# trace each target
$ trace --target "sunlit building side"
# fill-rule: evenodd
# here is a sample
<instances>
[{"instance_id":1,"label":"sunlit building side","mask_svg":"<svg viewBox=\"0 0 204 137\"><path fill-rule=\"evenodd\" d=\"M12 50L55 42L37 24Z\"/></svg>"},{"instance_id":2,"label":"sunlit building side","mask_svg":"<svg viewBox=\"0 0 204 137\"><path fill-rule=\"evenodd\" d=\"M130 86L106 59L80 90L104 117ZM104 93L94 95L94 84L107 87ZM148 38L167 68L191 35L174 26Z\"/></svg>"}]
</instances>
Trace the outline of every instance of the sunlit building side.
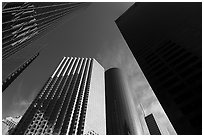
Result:
<instances>
[{"instance_id":1,"label":"sunlit building side","mask_svg":"<svg viewBox=\"0 0 204 137\"><path fill-rule=\"evenodd\" d=\"M42 89L35 98L31 104L14 130L12 134L19 134L38 135L43 134L50 135L54 134L67 135L98 134L102 135L106 133L106 127L105 104L105 95L104 70L102 66L95 60L91 58L64 57L61 61L52 75L47 81Z\"/></svg>"}]
</instances>

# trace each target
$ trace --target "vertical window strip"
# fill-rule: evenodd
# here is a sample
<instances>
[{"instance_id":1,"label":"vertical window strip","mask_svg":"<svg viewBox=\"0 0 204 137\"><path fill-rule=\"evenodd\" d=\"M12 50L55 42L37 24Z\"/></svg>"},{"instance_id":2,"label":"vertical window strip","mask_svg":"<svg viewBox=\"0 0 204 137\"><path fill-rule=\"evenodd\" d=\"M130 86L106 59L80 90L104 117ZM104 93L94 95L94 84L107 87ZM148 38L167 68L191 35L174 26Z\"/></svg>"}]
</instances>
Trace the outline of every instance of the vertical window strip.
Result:
<instances>
[{"instance_id":1,"label":"vertical window strip","mask_svg":"<svg viewBox=\"0 0 204 137\"><path fill-rule=\"evenodd\" d=\"M41 109L42 112L44 112L42 116L40 117L40 121L44 120L43 119L47 120L47 116L45 115L47 111L47 109L52 102L53 104L53 100L52 100L55 95L56 95L56 91L58 88L63 78L60 76L61 72L64 70L64 66L65 66L68 60L68 57L63 64L63 65L59 72L57 76L57 80L55 84L51 90L52 90L47 98L43 103L43 107ZM39 130L37 129L38 132L35 134L41 134L42 129ZM42 127L40 124L39 126L42 128Z\"/></svg>"},{"instance_id":2,"label":"vertical window strip","mask_svg":"<svg viewBox=\"0 0 204 137\"><path fill-rule=\"evenodd\" d=\"M88 73L86 73L86 76L84 78L83 84L81 88L82 92L80 100L79 108L79 112L78 116L76 120L77 120L76 123L76 130L75 134L80 134L81 133L82 134L78 127L79 127L79 122L82 111L82 106L84 102L83 103L84 98L85 88L88 75ZM89 65L87 66L90 66L90 62L89 60ZM89 71L88 69L87 72Z\"/></svg>"},{"instance_id":3,"label":"vertical window strip","mask_svg":"<svg viewBox=\"0 0 204 137\"><path fill-rule=\"evenodd\" d=\"M51 91L52 91L53 87L55 86L58 79L59 78L55 75L59 75L58 74L60 71L63 63L64 65L66 57L64 57L62 63L60 63L59 67L57 69L54 73L54 75L52 75L52 78L54 78L54 80L50 88L49 90L48 88L48 92L47 95L42 99L47 100L48 96L49 96ZM55 74L55 72L56 72L56 73Z\"/></svg>"},{"instance_id":4,"label":"vertical window strip","mask_svg":"<svg viewBox=\"0 0 204 137\"><path fill-rule=\"evenodd\" d=\"M91 63L89 67L88 77L86 83L83 101L80 115L80 119L79 121L77 134L83 134L85 119L87 107L88 99L89 92L90 82L92 70L93 64L93 59L89 59L91 60Z\"/></svg>"},{"instance_id":5,"label":"vertical window strip","mask_svg":"<svg viewBox=\"0 0 204 137\"><path fill-rule=\"evenodd\" d=\"M71 91L75 93L73 95L72 93L71 100L73 100L73 96L74 97L74 99L77 94L77 89L75 89L79 86L80 82L80 80L81 74L80 76L78 72L83 70L81 68L82 64L82 61L79 66L79 67L78 71L76 70L75 72L77 76L75 84L73 86L73 91ZM71 107L71 120L70 118L69 123L70 125L70 121L71 121L74 109L75 102L72 107L72 104ZM81 60L83 61L83 57ZM69 131L69 127L68 125L68 129Z\"/></svg>"},{"instance_id":6,"label":"vertical window strip","mask_svg":"<svg viewBox=\"0 0 204 137\"><path fill-rule=\"evenodd\" d=\"M68 83L66 90L65 88L66 92L66 94L64 98L63 97L63 102L61 104L60 110L59 110L55 124L55 128L54 130L55 134L59 134L61 130L62 126L64 120L66 115L67 115L66 113L68 108L69 102L68 103L70 96L71 98L71 92L72 88L71 90L72 87L69 86L71 86L71 82L75 81L74 80L74 79L75 78L71 77L71 80L69 81L69 85ZM70 74L70 76L72 76L74 75ZM69 70L68 75L70 72Z\"/></svg>"},{"instance_id":7,"label":"vertical window strip","mask_svg":"<svg viewBox=\"0 0 204 137\"><path fill-rule=\"evenodd\" d=\"M65 134L67 133L67 129L70 119L73 105L75 94L76 96L76 89L79 83L79 79L81 76L82 70L79 75L80 76L75 77L72 82L69 89L68 93L69 97L66 99L64 104L62 105L66 108L65 115L63 117L63 121L62 126L60 132L60 134Z\"/></svg>"},{"instance_id":8,"label":"vertical window strip","mask_svg":"<svg viewBox=\"0 0 204 137\"><path fill-rule=\"evenodd\" d=\"M79 61L79 59L77 59L76 66L78 65ZM74 67L74 72L76 69L76 67Z\"/></svg>"},{"instance_id":9,"label":"vertical window strip","mask_svg":"<svg viewBox=\"0 0 204 137\"><path fill-rule=\"evenodd\" d=\"M42 88L41 92L39 92L37 96L30 106L27 110L24 116L22 117L15 130L13 133L14 134L25 134L23 133L27 130L26 129L29 125L31 121L33 116L37 110L38 106L39 107L42 100L41 99L41 98L43 94L43 98L42 98L43 100L46 94L44 94L45 92L45 90L46 92L48 87L48 90L51 85L52 85L53 79L51 76L48 80L47 84L44 84L46 85ZM37 104L37 105L35 108L34 106ZM59 67L61 64L60 62Z\"/></svg>"},{"instance_id":10,"label":"vertical window strip","mask_svg":"<svg viewBox=\"0 0 204 137\"><path fill-rule=\"evenodd\" d=\"M58 96L60 96L62 90L61 89L61 88L64 84L66 78L62 76L60 79L59 84L57 86L53 95L49 101L48 106L46 108L45 112L43 116L44 118L49 119L50 116L55 104L57 100ZM45 122L47 123L40 123L44 125L41 126L42 128L40 135L44 130L44 128L45 128L48 121ZM66 72L65 63L63 66L63 71L62 70L62 69L59 71ZM66 62L65 62L67 66L69 65L70 61L70 60L68 61L69 58L67 58Z\"/></svg>"},{"instance_id":11,"label":"vertical window strip","mask_svg":"<svg viewBox=\"0 0 204 137\"><path fill-rule=\"evenodd\" d=\"M86 58L87 63L86 67L84 71L85 71L83 75L82 83L80 87L80 94L78 98L77 96L77 104L75 110L75 115L74 113L75 116L73 120L72 119L71 132L70 130L69 134L76 134L77 133L76 130L77 124L77 120L79 113L79 109L80 105L79 107L81 100L82 92L84 85L86 82L85 82L87 77L88 71L88 70L90 63L88 59Z\"/></svg>"},{"instance_id":12,"label":"vertical window strip","mask_svg":"<svg viewBox=\"0 0 204 137\"><path fill-rule=\"evenodd\" d=\"M52 90L53 86L54 83L56 86L56 81L58 80L58 76L57 78L56 76L51 84L48 88L46 93L48 94L44 94L44 95L37 105L38 106L34 109L35 111L34 110L33 114L34 115L34 112L36 112L37 110L42 111L43 111L46 106L48 101L47 99L48 95L50 97L51 96L53 92L52 91L50 95L50 91ZM65 63L65 59L64 61L65 58L62 60L63 64ZM32 120L32 118L30 115L30 118L31 120L27 119L27 120L31 121ZM60 66L61 68L62 64L61 62L59 66ZM58 68L56 72L59 73L59 72ZM41 115L40 120L42 117ZM35 129L34 133L36 131Z\"/></svg>"},{"instance_id":13,"label":"vertical window strip","mask_svg":"<svg viewBox=\"0 0 204 137\"><path fill-rule=\"evenodd\" d=\"M63 57L63 58L60 63L59 65L51 77L53 78L60 67L66 57Z\"/></svg>"},{"instance_id":14,"label":"vertical window strip","mask_svg":"<svg viewBox=\"0 0 204 137\"><path fill-rule=\"evenodd\" d=\"M60 88L56 89L57 91L55 92L58 92L56 96L54 97L53 102L51 105L50 103L45 112L46 113L45 116L49 117L47 119L50 119L50 116L53 115L51 114L56 112L53 112L53 110L58 100L59 96L61 96L61 94L67 79L67 78L63 76L62 75L63 79L60 85ZM70 67L70 64L72 60L72 57L67 64L67 68L66 66L65 70L63 74L66 73L68 67ZM47 122L51 122L49 120L45 123L44 124L43 122L44 126L42 130L42 134L43 133L45 129L47 124L49 123Z\"/></svg>"},{"instance_id":15,"label":"vertical window strip","mask_svg":"<svg viewBox=\"0 0 204 137\"><path fill-rule=\"evenodd\" d=\"M74 130L75 131L74 125L75 126L76 126L75 121L77 120L75 120L77 117L78 105L80 92L81 90L80 91L81 87L82 83L83 84L82 80L83 80L85 68L85 65L83 65L83 67L81 71L83 72L80 74L80 79L79 86L77 88L79 89L76 89L77 95L76 93L75 101L73 106L73 110L71 115L71 119L69 125L68 126L68 130L69 134L75 134ZM87 59L86 60L87 62Z\"/></svg>"}]
</instances>

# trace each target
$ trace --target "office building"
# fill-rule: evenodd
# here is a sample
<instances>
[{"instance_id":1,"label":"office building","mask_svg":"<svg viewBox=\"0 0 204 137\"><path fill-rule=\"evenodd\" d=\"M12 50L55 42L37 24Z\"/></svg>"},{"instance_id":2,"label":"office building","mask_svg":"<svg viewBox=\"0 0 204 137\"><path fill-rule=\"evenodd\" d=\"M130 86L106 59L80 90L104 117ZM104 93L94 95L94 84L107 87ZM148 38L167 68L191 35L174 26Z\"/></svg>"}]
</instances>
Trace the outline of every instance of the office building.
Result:
<instances>
[{"instance_id":1,"label":"office building","mask_svg":"<svg viewBox=\"0 0 204 137\"><path fill-rule=\"evenodd\" d=\"M2 7L2 82L9 78L9 75L15 71L21 65L32 56L41 49L44 45L35 44L33 43L39 39L51 30L52 30L65 20L70 18L73 15L79 11L85 9L90 3L76 2L3 2Z\"/></svg>"},{"instance_id":2,"label":"office building","mask_svg":"<svg viewBox=\"0 0 204 137\"><path fill-rule=\"evenodd\" d=\"M71 135L94 134L99 134L101 135L106 134L106 126L105 103L105 89L104 70L102 66L95 60L91 58L64 57L61 61L52 75L38 94L33 101L12 133L13 134L20 134L37 135L44 134L48 135L55 134L65 135L66 134Z\"/></svg>"},{"instance_id":3,"label":"office building","mask_svg":"<svg viewBox=\"0 0 204 137\"><path fill-rule=\"evenodd\" d=\"M87 6L87 3L79 3L47 2L9 2L5 4L5 5L2 12L2 59L4 60L27 46L33 41L40 36L49 30L51 30L59 21L61 19L66 15L71 13L76 10L82 7Z\"/></svg>"},{"instance_id":4,"label":"office building","mask_svg":"<svg viewBox=\"0 0 204 137\"><path fill-rule=\"evenodd\" d=\"M157 2L153 3L135 3L115 21L119 29L127 43L135 58L161 104L175 129L178 134L202 134L202 2L184 2L180 3L170 2L165 3Z\"/></svg>"},{"instance_id":5,"label":"office building","mask_svg":"<svg viewBox=\"0 0 204 137\"><path fill-rule=\"evenodd\" d=\"M154 118L153 114L141 117L142 119L138 118L134 107L130 103L130 96L128 96L127 89L121 69L115 68L111 68L106 71L103 68L95 59L88 58L64 57L59 64L56 69L31 104L24 114L21 120L15 129L12 130L11 134L17 134L40 135L44 134L49 135L66 135L107 135L126 135L149 134L166 134L166 132L160 132L161 124L158 128L158 124ZM173 129L169 127L164 128L172 131ZM145 129L148 132L139 132ZM163 121L170 122L165 119L163 117ZM160 116L166 115L160 113ZM175 133L173 132L169 132L168 134ZM141 123L143 118L144 123Z\"/></svg>"},{"instance_id":6,"label":"office building","mask_svg":"<svg viewBox=\"0 0 204 137\"><path fill-rule=\"evenodd\" d=\"M39 55L39 52L33 56L28 60L25 62L20 66L13 72L10 74L9 74L7 78L3 80L2 85L2 92L17 78L33 61L39 56Z\"/></svg>"},{"instance_id":7,"label":"office building","mask_svg":"<svg viewBox=\"0 0 204 137\"><path fill-rule=\"evenodd\" d=\"M15 127L17 125L21 118L21 116L17 116L15 117L6 117L6 118L2 120L2 135L6 135L10 134Z\"/></svg>"}]
</instances>

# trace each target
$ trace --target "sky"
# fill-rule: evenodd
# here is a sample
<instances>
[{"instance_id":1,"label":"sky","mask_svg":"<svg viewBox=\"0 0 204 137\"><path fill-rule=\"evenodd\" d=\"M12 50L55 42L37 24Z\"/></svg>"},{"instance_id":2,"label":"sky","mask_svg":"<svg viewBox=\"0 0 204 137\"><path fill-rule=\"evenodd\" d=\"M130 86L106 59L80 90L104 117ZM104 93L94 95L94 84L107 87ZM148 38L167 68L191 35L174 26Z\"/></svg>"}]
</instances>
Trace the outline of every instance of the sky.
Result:
<instances>
[{"instance_id":1,"label":"sky","mask_svg":"<svg viewBox=\"0 0 204 137\"><path fill-rule=\"evenodd\" d=\"M86 9L80 10L69 16L66 16L66 19L46 35L30 45L33 46L44 46L44 47L40 54L36 59L4 92L2 96L2 117L11 116L23 115L29 105L40 90L48 78L53 72L56 67L63 56L88 57L95 58L106 70L112 67L117 67L122 70L128 89L129 96L131 97L131 103L134 108L134 118L140 120L141 126L145 126L143 117L148 114L153 113L156 118L162 133L169 134L174 132L170 123L162 108L148 83L145 78L135 59L122 36L114 21L134 3L129 2L113 3L105 3L96 2L98 3L93 3ZM141 129L140 133L147 134L148 131ZM141 105L143 109L142 111Z\"/></svg>"}]
</instances>

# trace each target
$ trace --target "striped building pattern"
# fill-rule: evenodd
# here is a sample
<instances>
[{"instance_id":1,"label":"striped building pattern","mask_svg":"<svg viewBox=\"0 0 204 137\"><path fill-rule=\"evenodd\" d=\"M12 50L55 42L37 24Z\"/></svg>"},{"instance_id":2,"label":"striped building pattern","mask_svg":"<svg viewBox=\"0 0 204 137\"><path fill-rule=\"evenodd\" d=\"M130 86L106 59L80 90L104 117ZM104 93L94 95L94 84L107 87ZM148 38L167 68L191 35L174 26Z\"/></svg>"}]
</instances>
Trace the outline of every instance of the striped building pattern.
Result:
<instances>
[{"instance_id":1,"label":"striped building pattern","mask_svg":"<svg viewBox=\"0 0 204 137\"><path fill-rule=\"evenodd\" d=\"M10 2L6 2L8 3L3 3L2 18L2 59L4 60L27 46L37 38L38 38L43 35L50 30L53 29L64 16L67 15L80 8L85 7L89 4L88 3L84 3L66 2L68 3L62 2Z\"/></svg>"},{"instance_id":2,"label":"striped building pattern","mask_svg":"<svg viewBox=\"0 0 204 137\"><path fill-rule=\"evenodd\" d=\"M75 134L81 135L82 134L88 134L92 133L97 134L106 134L105 107L105 93L104 74L104 70L96 60L88 58L64 57L50 78L49 78L44 86L33 101L32 103L25 113L15 129L12 134L21 134L36 135L45 134L49 135L54 134L59 134L63 135L68 134L70 135Z\"/></svg>"}]
</instances>

